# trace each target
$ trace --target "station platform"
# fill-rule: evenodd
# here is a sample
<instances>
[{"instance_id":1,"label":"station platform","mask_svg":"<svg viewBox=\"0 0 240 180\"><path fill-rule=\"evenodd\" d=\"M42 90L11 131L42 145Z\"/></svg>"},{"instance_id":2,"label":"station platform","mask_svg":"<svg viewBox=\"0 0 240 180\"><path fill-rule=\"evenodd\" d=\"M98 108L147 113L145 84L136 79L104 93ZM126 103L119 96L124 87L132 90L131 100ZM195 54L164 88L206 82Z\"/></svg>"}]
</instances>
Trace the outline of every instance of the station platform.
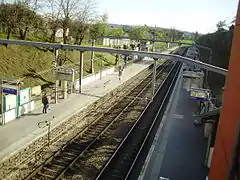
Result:
<instances>
[{"instance_id":1,"label":"station platform","mask_svg":"<svg viewBox=\"0 0 240 180\"><path fill-rule=\"evenodd\" d=\"M198 109L197 101L189 98L189 94L187 91L188 81L184 81L183 76L180 75L172 95L170 101L152 145L138 180L161 180L165 178L168 180L206 180L206 178L208 171L204 164L207 147L207 139L204 139L204 126L197 126L193 123L196 118L194 115ZM179 72L183 74L183 71Z\"/></svg>"},{"instance_id":2,"label":"station platform","mask_svg":"<svg viewBox=\"0 0 240 180\"><path fill-rule=\"evenodd\" d=\"M89 105L93 103L103 96L131 78L151 65L154 62L148 58L138 62L132 63L126 68L124 70L120 81L118 76L118 72L104 77L89 84L83 85L81 94L75 93L70 95L68 99L64 100L60 100L58 104L51 104L51 110L47 114L43 114L41 109L37 109L37 110L26 115L5 125L0 127L0 162L4 161L7 157L12 155L14 152L35 139L45 132L48 128L42 129L38 128L38 122L43 121L50 120L52 127L56 126L67 119L78 113L82 110Z\"/></svg>"}]
</instances>

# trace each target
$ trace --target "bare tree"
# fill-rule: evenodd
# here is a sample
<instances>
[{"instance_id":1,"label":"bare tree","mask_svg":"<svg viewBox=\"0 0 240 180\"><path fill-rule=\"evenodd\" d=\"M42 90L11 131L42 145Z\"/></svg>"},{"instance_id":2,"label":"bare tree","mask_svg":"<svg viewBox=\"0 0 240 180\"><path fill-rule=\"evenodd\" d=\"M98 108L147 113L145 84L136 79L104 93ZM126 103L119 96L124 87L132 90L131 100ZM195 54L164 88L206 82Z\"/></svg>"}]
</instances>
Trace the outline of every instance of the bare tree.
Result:
<instances>
[{"instance_id":1,"label":"bare tree","mask_svg":"<svg viewBox=\"0 0 240 180\"><path fill-rule=\"evenodd\" d=\"M82 41L84 36L83 35L86 31L88 29L88 25L91 20L93 19L95 14L96 14L95 10L96 6L96 1L94 0L63 0L62 6L63 22L62 20L63 34L63 40L65 44L67 41L67 30L70 26L72 21L77 22L78 28L79 26L76 38L78 39L78 43Z\"/></svg>"},{"instance_id":2,"label":"bare tree","mask_svg":"<svg viewBox=\"0 0 240 180\"><path fill-rule=\"evenodd\" d=\"M47 19L48 26L49 26L52 32L51 33L50 42L55 42L55 36L58 28L62 26L61 25L62 9L63 0L42 0L41 2L42 6L44 6L47 12L45 14L45 19Z\"/></svg>"},{"instance_id":3,"label":"bare tree","mask_svg":"<svg viewBox=\"0 0 240 180\"><path fill-rule=\"evenodd\" d=\"M78 9L81 4L81 0L80 1L78 0L62 0L64 1L60 0L62 1L61 9L62 7L62 20L63 36L63 43L66 44L67 42L67 30L69 27L71 23L71 19L72 20L76 18Z\"/></svg>"},{"instance_id":4,"label":"bare tree","mask_svg":"<svg viewBox=\"0 0 240 180\"><path fill-rule=\"evenodd\" d=\"M81 45L82 42L86 34L88 33L89 29L89 24L93 22L96 18L96 11L95 13L96 5L96 1L94 0L83 0L83 1L82 5L78 13L76 21L74 22L74 26L73 31L75 31L75 44Z\"/></svg>"}]
</instances>

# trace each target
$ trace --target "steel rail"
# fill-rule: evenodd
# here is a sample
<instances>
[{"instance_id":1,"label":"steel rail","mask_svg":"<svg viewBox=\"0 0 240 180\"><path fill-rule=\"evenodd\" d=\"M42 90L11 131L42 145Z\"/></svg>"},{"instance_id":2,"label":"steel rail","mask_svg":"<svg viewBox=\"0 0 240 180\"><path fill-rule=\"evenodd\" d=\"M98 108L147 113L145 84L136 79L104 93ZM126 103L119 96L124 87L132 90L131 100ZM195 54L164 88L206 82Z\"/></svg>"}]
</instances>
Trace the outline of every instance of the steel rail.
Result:
<instances>
[{"instance_id":1,"label":"steel rail","mask_svg":"<svg viewBox=\"0 0 240 180\"><path fill-rule=\"evenodd\" d=\"M123 113L123 112L129 108L138 97L139 95L143 93L145 89L151 85L151 80L130 102L114 119L104 128L102 132L101 131L90 144L75 158L61 173L61 174L58 175L55 179L55 180L59 180L64 174L78 159L100 138L109 128ZM165 67L163 67L158 74L159 76L162 73ZM140 117L142 115L141 113Z\"/></svg>"},{"instance_id":2,"label":"steel rail","mask_svg":"<svg viewBox=\"0 0 240 180\"><path fill-rule=\"evenodd\" d=\"M112 161L113 159L122 147L126 140L129 136L135 127L136 125L140 120L142 116L148 108L150 106L151 102L149 103L148 104L142 113L134 124L131 128L127 134L118 146L117 148L110 158L104 166L101 171L97 176L95 179L95 180L99 180L100 179L102 175L105 171L108 166ZM167 76L163 81L157 91L158 92L161 88L164 83L165 83L175 66L175 64L170 71ZM155 95L157 94L156 92Z\"/></svg>"},{"instance_id":3,"label":"steel rail","mask_svg":"<svg viewBox=\"0 0 240 180\"><path fill-rule=\"evenodd\" d=\"M75 130L71 130L71 132L67 133L67 135L64 134L75 125L73 124L77 124L78 121L74 121L70 126L67 126L67 130L63 132L62 131L61 129L57 131L62 132L59 134L53 133L54 138L50 140L52 141L50 142L54 141L54 140L62 135L64 135L64 137L68 135ZM30 156L42 151L42 149L40 149L31 153L30 153L29 157ZM20 161L19 165L26 163L29 160L26 158L23 159L25 160ZM146 70L143 71L143 72L148 74L147 77L150 76L150 72L147 71L150 71L146 69ZM140 82L136 84L130 89L134 89L137 84L141 83L144 79L140 81L138 81ZM101 104L97 103L97 106L94 106L94 108L99 108ZM103 103L107 102L110 99L108 98L104 100ZM139 73L135 76L141 79L139 75L141 74ZM82 118L86 118L88 115L87 116L85 112L85 114ZM58 127L55 127L53 130L55 131ZM58 139L57 142L61 140L62 139ZM10 171L11 172L7 174L9 174L13 173ZM128 84L130 83L131 85L130 81ZM132 79L131 82L133 81ZM120 97L122 97L121 95ZM44 144L43 146L45 146Z\"/></svg>"},{"instance_id":4,"label":"steel rail","mask_svg":"<svg viewBox=\"0 0 240 180\"><path fill-rule=\"evenodd\" d=\"M135 165L137 160L138 160L139 157L141 152L142 152L142 150L146 143L150 134L151 133L154 126L156 122L159 117L160 112L161 112L163 107L166 102L167 98L168 97L172 87L174 84L176 79L179 74L179 68L181 68L181 66L179 66L177 72L174 77L172 82L171 83L163 100L162 101L162 102L159 109L158 110L156 115L149 130L148 131L148 132L145 138L144 139L143 143L142 143L140 148L130 168L126 176L125 175L125 180L127 180Z\"/></svg>"},{"instance_id":5,"label":"steel rail","mask_svg":"<svg viewBox=\"0 0 240 180\"><path fill-rule=\"evenodd\" d=\"M61 153L62 149L63 150L76 139L80 136L85 132L86 132L89 127L88 125L88 127L84 129L81 133L73 137L71 140L55 153L42 164L36 169L25 178L25 179L29 179L31 178L41 170L45 164L48 164L57 154ZM82 151L80 155L84 153L86 149L88 149L97 139L101 134L101 132L92 143L83 151ZM90 124L93 124L98 121L98 120L104 116L104 114L103 114L95 120L94 121L94 122ZM153 73L151 73L139 83L137 84L139 84L144 81L148 78L152 76L150 75ZM65 169L64 172L61 173L58 177L59 177L68 169ZM120 103L118 102L122 100L118 100L115 104ZM112 106L106 111L108 111L114 106ZM129 94L127 94L120 99L122 99L126 96ZM146 85L147 87L151 82L151 81ZM131 89L134 90L134 88L137 88L135 87ZM141 93L144 89L140 92ZM73 164L75 162L74 160ZM71 166L70 164L69 167Z\"/></svg>"}]
</instances>

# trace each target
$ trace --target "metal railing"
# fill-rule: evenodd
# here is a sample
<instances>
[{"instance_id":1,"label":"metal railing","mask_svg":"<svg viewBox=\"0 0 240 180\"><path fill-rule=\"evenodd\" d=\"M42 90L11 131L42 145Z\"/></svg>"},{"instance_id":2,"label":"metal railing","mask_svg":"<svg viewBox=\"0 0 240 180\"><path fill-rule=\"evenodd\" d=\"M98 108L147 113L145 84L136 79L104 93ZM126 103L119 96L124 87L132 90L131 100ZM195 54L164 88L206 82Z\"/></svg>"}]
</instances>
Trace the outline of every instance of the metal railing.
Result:
<instances>
[{"instance_id":1,"label":"metal railing","mask_svg":"<svg viewBox=\"0 0 240 180\"><path fill-rule=\"evenodd\" d=\"M107 48L95 47L71 45L63 44L52 43L34 42L28 41L14 40L0 39L0 44L13 44L37 47L51 48L58 49L62 49L77 50L81 52L90 51L108 53L114 53L128 55L137 55L141 57L149 57L157 59L163 58L167 58L170 60L175 60L189 64L198 66L201 68L218 73L223 75L227 75L227 70L222 68L205 63L188 58L179 56L177 55L169 54L165 54L153 52L136 51L130 50L126 50Z\"/></svg>"}]
</instances>

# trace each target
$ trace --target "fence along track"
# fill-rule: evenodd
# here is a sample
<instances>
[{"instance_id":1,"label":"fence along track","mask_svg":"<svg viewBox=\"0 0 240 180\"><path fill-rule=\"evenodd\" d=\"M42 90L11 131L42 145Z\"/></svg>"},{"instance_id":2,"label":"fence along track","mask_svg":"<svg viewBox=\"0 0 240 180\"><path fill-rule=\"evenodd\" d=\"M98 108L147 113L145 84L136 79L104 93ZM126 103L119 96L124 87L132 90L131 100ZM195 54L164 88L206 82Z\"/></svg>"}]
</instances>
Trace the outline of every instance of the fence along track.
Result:
<instances>
[{"instance_id":1,"label":"fence along track","mask_svg":"<svg viewBox=\"0 0 240 180\"><path fill-rule=\"evenodd\" d=\"M134 165L147 139L147 138L151 131L156 121L156 118L151 119L147 118L146 119L142 118L137 121L128 133L117 149L112 156L105 165L104 167L95 179L96 180L110 179L111 180L117 179L126 180L129 176ZM164 105L166 105L166 101L169 94L170 90L178 73L179 66L178 62L172 69L168 76L157 93L161 95L155 95L162 98L157 100L162 103L158 106L160 107L157 113L164 110Z\"/></svg>"},{"instance_id":2,"label":"fence along track","mask_svg":"<svg viewBox=\"0 0 240 180\"><path fill-rule=\"evenodd\" d=\"M133 88L151 72L150 68L148 68L143 71L137 74L136 76L124 83L113 91L107 94L102 98L94 103L90 105L85 109L79 113L68 119L69 120L62 123L62 124L51 130L51 141L52 145L57 141L63 140L64 134L69 134L68 131L77 127L75 125L79 123L79 119L86 118L86 115L90 119L94 119L100 112L104 112L105 109L99 110L98 108L104 107L103 104L110 104L118 98L113 100L112 96L113 98L117 93L119 98L122 96L128 91L131 86ZM43 147L46 147L47 143L47 135L46 133L36 140L30 143L10 157L2 162L0 166L0 177L7 179L14 179L14 175L17 180L22 178L15 175L15 171L18 175L21 168L20 166L24 163L24 170L22 170L23 174L27 174L24 171L32 170L31 167L25 167L32 164L34 158L30 158L36 155L36 151L40 157L42 151L46 156L46 152L43 152ZM39 158L35 158L40 164L41 160ZM51 150L55 151L59 147L55 147ZM89 120L86 125L90 124L92 120ZM74 134L78 133L76 132L81 129L78 129ZM13 176L9 175L13 172Z\"/></svg>"},{"instance_id":3,"label":"fence along track","mask_svg":"<svg viewBox=\"0 0 240 180\"><path fill-rule=\"evenodd\" d=\"M113 118L122 111L122 107L123 109L128 104L130 100L128 100L124 99L123 103L118 107L120 105L116 105L113 109L115 110L114 112L110 111L106 114L107 118L102 117L105 119L104 123L102 119L99 120L102 120L98 123L97 123L91 127L91 125L88 129L88 131L85 131L86 134L84 134L90 138L84 138L82 139L84 144L81 149L73 150L75 152L65 153L69 155L68 156L63 154L65 149L67 151L70 146L73 145L76 140L71 141L66 145L63 148L63 152L59 152L59 154L55 156L57 157L52 156L46 163L50 162L48 161L54 162L55 159L56 161L53 165L55 169L55 170L49 169L49 164L43 168L42 166L29 176L29 178L36 173L41 169L43 169L43 173L41 172L37 175L39 179L46 179L46 177L51 178L49 177L55 178L62 170L63 172L65 167L59 167L58 165L58 171L56 165L59 162L61 162L59 157L64 156L62 157L67 157L65 158L66 162L67 160L71 161L77 155L74 153L79 152L81 155L81 153L86 145L88 147L86 144L87 142L91 144L94 140L94 136L99 136L97 135L101 134L102 129L110 123ZM81 144L77 143L78 146ZM90 135L88 135L89 131L90 133ZM40 178L42 176L45 178ZM139 90L140 89L141 91L141 88L137 89ZM82 138L84 133L82 134ZM69 164L70 162L66 163ZM117 110L118 112L118 113L116 112ZM95 129L95 132L93 130ZM93 132L95 133L93 134L92 134ZM54 174L55 172L55 176Z\"/></svg>"}]
</instances>

